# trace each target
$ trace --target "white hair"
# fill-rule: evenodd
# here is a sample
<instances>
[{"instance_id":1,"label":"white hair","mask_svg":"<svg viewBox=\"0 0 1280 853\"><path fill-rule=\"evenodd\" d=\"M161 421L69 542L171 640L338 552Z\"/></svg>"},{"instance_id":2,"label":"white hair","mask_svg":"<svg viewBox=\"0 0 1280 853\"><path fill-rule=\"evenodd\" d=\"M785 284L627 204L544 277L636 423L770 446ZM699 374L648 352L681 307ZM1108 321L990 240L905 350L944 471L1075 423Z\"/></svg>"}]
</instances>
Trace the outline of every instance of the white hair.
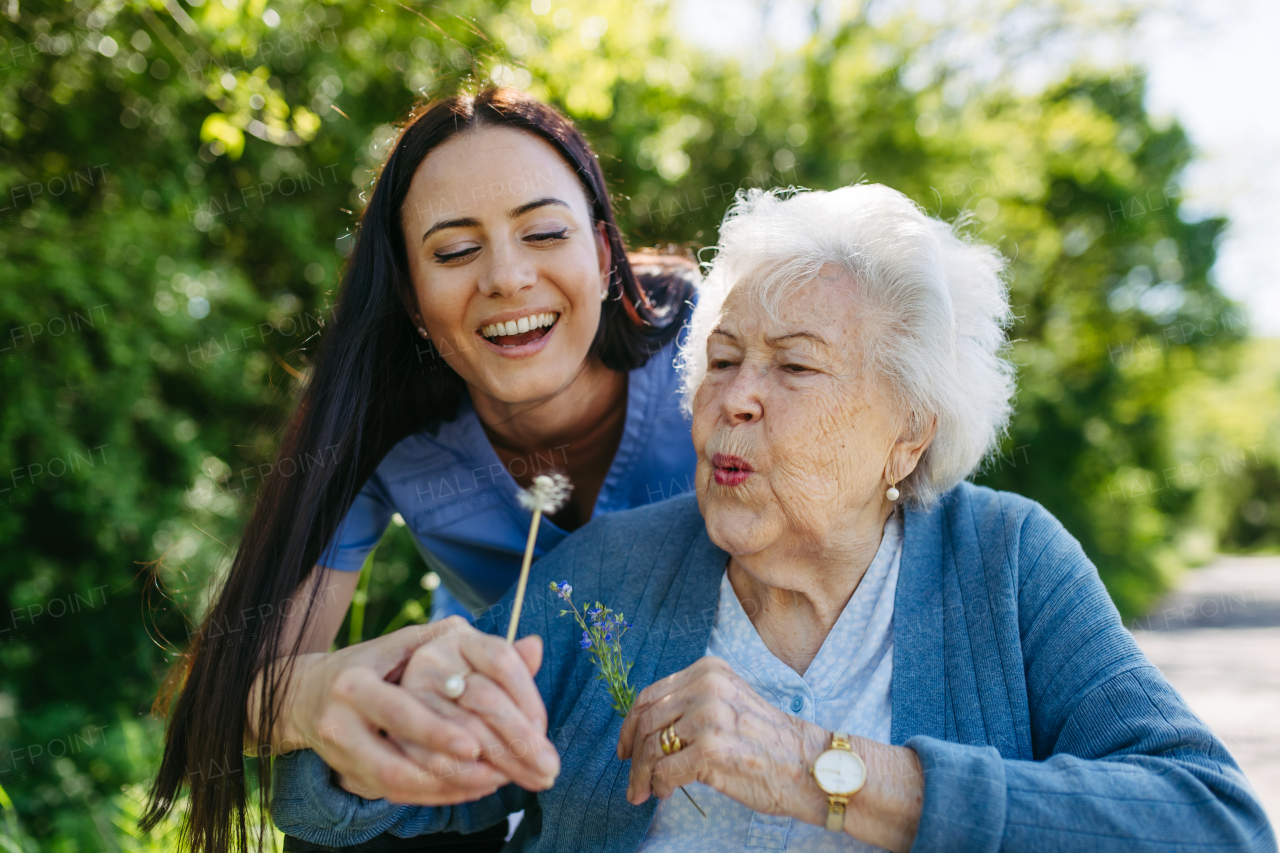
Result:
<instances>
[{"instance_id":1,"label":"white hair","mask_svg":"<svg viewBox=\"0 0 1280 853\"><path fill-rule=\"evenodd\" d=\"M905 498L925 507L978 469L1004 436L1012 409L1015 369L1002 355L1011 314L1003 275L1004 260L994 248L965 237L953 226L927 215L904 195L883 185L859 184L830 192L797 190L739 191L721 226L718 250L708 269L679 358L685 409L691 411L693 397L707 370L706 343L730 291L745 280L770 314L799 286L813 279L825 264L838 265L850 274L868 311L859 331L868 365L892 392L907 438L920 436L936 418L937 431L914 471L897 486Z\"/></svg>"}]
</instances>

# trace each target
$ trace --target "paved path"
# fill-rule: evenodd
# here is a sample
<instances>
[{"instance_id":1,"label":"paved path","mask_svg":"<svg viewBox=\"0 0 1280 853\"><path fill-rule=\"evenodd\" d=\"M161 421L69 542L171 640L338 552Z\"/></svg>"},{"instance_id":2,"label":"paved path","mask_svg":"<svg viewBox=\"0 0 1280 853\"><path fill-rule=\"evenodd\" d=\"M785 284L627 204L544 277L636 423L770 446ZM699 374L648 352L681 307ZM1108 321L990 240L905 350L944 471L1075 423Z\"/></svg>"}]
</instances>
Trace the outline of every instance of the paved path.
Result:
<instances>
[{"instance_id":1,"label":"paved path","mask_svg":"<svg viewBox=\"0 0 1280 853\"><path fill-rule=\"evenodd\" d=\"M1149 616L1130 625L1138 644L1200 716L1228 746L1258 793L1275 827L1280 828L1280 557L1223 557L1208 567L1187 572L1177 590L1160 603Z\"/></svg>"}]
</instances>

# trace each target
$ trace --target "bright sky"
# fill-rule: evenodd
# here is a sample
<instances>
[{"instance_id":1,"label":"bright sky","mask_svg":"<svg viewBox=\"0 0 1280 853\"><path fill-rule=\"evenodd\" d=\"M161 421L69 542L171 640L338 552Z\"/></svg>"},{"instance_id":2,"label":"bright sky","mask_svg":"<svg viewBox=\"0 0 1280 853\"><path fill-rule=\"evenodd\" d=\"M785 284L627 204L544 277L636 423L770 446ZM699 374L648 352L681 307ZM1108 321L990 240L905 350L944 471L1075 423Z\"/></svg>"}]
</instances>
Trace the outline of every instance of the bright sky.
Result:
<instances>
[{"instance_id":1,"label":"bright sky","mask_svg":"<svg viewBox=\"0 0 1280 853\"><path fill-rule=\"evenodd\" d=\"M1280 98L1275 90L1280 81L1280 51L1275 42L1280 33L1280 4L1274 0L1202 0L1196 4L1199 21L1168 16L1155 20L1138 45L1149 71L1149 110L1176 116L1202 153L1183 180L1195 214L1227 213L1232 225L1220 249L1214 273L1223 290L1246 306L1255 335L1280 336Z\"/></svg>"},{"instance_id":2,"label":"bright sky","mask_svg":"<svg viewBox=\"0 0 1280 853\"><path fill-rule=\"evenodd\" d=\"M1077 55L1135 62L1148 68L1148 108L1154 115L1176 117L1201 153L1183 178L1185 215L1192 219L1223 213L1232 221L1212 273L1221 289L1244 305L1255 335L1280 336L1280 98L1275 91L1280 84L1280 3L1275 0L1164 0L1168 5L1150 16L1125 43L1108 33L1081 36ZM680 0L680 29L690 40L719 51L761 56L763 31L782 49L801 44L810 32L812 2L767 0L770 11L767 27L761 17L762 0ZM934 0L920 0L915 6L928 18ZM824 0L824 12L832 11L833 0Z\"/></svg>"}]
</instances>

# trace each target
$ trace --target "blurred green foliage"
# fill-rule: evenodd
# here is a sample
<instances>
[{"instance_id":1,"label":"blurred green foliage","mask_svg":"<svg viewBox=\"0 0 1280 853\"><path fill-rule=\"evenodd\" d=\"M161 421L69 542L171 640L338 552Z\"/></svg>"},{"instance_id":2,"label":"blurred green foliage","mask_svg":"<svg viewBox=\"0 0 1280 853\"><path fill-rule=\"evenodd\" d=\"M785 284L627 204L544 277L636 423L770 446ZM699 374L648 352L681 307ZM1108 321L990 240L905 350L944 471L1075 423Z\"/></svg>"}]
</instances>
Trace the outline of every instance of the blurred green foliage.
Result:
<instances>
[{"instance_id":1,"label":"blurred green foliage","mask_svg":"<svg viewBox=\"0 0 1280 853\"><path fill-rule=\"evenodd\" d=\"M950 72L918 73L919 28L855 17L767 63L707 55L676 38L670 10L660 3L464 0L441 7L376 6L362 1L8 2L0 47L0 611L0 769L7 847L19 850L172 849L172 826L141 839L132 827L160 742L148 703L227 565L259 482L290 473L292 461L274 459L279 429L306 375L366 191L402 116L415 100L487 78L529 89L566 109L597 146L631 244L708 245L735 190L749 186L800 185L825 189L863 179L892 185L1009 256L1020 393L1012 435L981 481L1039 499L1083 542L1124 614L1139 614L1181 565L1225 547L1273 548L1280 495L1280 436L1254 405L1280 410L1280 351L1266 341L1244 344L1244 317L1210 283L1220 220L1181 221L1178 176L1192 154L1182 130L1145 115L1139 74L1076 74L1033 96L974 88ZM339 636L356 640L425 616L430 584L404 528L393 525L370 563L367 598Z\"/></svg>"}]
</instances>

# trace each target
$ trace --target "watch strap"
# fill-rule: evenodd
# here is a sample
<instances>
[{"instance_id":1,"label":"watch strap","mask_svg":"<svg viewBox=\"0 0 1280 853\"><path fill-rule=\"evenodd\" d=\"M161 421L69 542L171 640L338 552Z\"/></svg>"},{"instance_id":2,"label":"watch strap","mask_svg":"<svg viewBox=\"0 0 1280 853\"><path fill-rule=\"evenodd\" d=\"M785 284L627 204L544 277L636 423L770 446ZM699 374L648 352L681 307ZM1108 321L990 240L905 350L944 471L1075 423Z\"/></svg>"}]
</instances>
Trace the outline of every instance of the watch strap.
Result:
<instances>
[{"instance_id":1,"label":"watch strap","mask_svg":"<svg viewBox=\"0 0 1280 853\"><path fill-rule=\"evenodd\" d=\"M844 829L844 820L847 801L846 797L839 795L828 795L829 809L826 822L826 829L832 832L843 833Z\"/></svg>"},{"instance_id":2,"label":"watch strap","mask_svg":"<svg viewBox=\"0 0 1280 853\"><path fill-rule=\"evenodd\" d=\"M828 794L829 809L826 822L826 829L831 832L844 833L844 820L848 797L843 795ZM833 732L829 749L837 749L852 752L852 744L851 737L848 733L840 732Z\"/></svg>"}]
</instances>

